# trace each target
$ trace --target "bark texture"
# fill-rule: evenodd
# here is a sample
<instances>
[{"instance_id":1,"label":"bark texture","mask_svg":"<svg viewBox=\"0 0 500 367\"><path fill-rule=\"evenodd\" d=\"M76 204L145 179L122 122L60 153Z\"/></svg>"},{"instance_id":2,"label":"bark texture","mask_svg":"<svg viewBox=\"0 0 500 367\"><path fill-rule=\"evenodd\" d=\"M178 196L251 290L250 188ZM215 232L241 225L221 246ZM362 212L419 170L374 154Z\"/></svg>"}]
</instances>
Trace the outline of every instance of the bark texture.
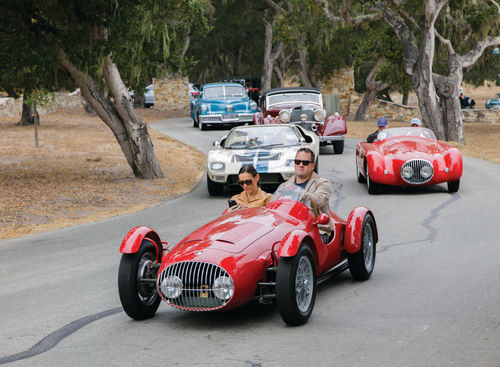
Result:
<instances>
[{"instance_id":1,"label":"bark texture","mask_svg":"<svg viewBox=\"0 0 500 367\"><path fill-rule=\"evenodd\" d=\"M96 113L108 126L115 136L135 176L139 178L151 179L164 177L154 152L153 146L148 133L146 124L134 114L131 99L116 66L112 61L110 56L104 57L103 76L109 88L110 94L114 97L114 102L107 98L97 84L89 74L84 74L73 65L63 52L60 53L60 60L62 68L67 71L80 89L82 94Z\"/></svg>"},{"instance_id":2,"label":"bark texture","mask_svg":"<svg viewBox=\"0 0 500 367\"><path fill-rule=\"evenodd\" d=\"M273 36L272 23L268 20L264 20L265 26L265 38L264 59L262 76L261 81L261 85L262 91L266 91L271 89L271 82L274 66L276 61L282 52L283 48L283 43L279 42L273 46Z\"/></svg>"},{"instance_id":3,"label":"bark texture","mask_svg":"<svg viewBox=\"0 0 500 367\"><path fill-rule=\"evenodd\" d=\"M23 96L22 113L20 121L15 125L21 126L25 126L34 125L35 121L39 121L39 115L35 103L30 103L32 104L25 103L25 100Z\"/></svg>"}]
</instances>

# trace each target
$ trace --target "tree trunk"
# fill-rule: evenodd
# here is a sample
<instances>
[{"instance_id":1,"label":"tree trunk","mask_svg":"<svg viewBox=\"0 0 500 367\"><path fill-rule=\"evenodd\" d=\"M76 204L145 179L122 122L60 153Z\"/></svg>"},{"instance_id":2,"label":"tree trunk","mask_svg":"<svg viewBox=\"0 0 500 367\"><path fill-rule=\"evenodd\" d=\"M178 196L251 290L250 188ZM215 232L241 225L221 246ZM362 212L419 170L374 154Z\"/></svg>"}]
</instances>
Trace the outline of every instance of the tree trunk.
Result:
<instances>
[{"instance_id":1,"label":"tree trunk","mask_svg":"<svg viewBox=\"0 0 500 367\"><path fill-rule=\"evenodd\" d=\"M279 56L283 49L283 45L281 41L273 48L273 38L272 25L270 21L264 20L265 26L265 42L264 57L263 70L261 80L261 87L262 91L266 91L271 89L271 82L274 65L276 60Z\"/></svg>"},{"instance_id":2,"label":"tree trunk","mask_svg":"<svg viewBox=\"0 0 500 367\"><path fill-rule=\"evenodd\" d=\"M406 105L408 105L409 97L409 92L405 91L403 94L402 99L402 105L408 106Z\"/></svg>"},{"instance_id":3,"label":"tree trunk","mask_svg":"<svg viewBox=\"0 0 500 367\"><path fill-rule=\"evenodd\" d=\"M61 65L70 75L80 89L82 93L98 116L107 124L115 136L135 177L149 179L160 178L164 177L154 152L153 146L148 133L146 124L134 114L131 99L115 64L113 64L109 56L104 59L103 76L114 98L114 103L105 98L102 91L89 74L84 74L73 65L62 51L60 57Z\"/></svg>"},{"instance_id":4,"label":"tree trunk","mask_svg":"<svg viewBox=\"0 0 500 367\"><path fill-rule=\"evenodd\" d=\"M299 63L298 74L301 85L305 87L311 87L313 84L310 78L309 78L307 58L307 50L303 38L300 38L298 42Z\"/></svg>"},{"instance_id":5,"label":"tree trunk","mask_svg":"<svg viewBox=\"0 0 500 367\"><path fill-rule=\"evenodd\" d=\"M15 125L22 126L34 125L36 118L39 122L39 115L36 108L36 104L34 103L29 104L25 103L25 100L23 96L22 115L20 121Z\"/></svg>"},{"instance_id":6,"label":"tree trunk","mask_svg":"<svg viewBox=\"0 0 500 367\"><path fill-rule=\"evenodd\" d=\"M458 87L461 83L463 78L463 66L462 58L455 53L454 53L449 56L448 63L450 71L447 77L434 75L434 80L437 92L440 98L440 106L444 123L445 135L446 140L453 140L465 144L465 140L463 126L463 122L460 102L458 96Z\"/></svg>"},{"instance_id":7,"label":"tree trunk","mask_svg":"<svg viewBox=\"0 0 500 367\"><path fill-rule=\"evenodd\" d=\"M362 101L357 110L355 116L355 121L364 121L369 108L375 97L379 92L389 87L388 83L377 82L376 79L377 72L380 70L380 66L384 60L384 58L380 57L370 71L367 77L365 82L366 88L366 92L364 93Z\"/></svg>"}]
</instances>

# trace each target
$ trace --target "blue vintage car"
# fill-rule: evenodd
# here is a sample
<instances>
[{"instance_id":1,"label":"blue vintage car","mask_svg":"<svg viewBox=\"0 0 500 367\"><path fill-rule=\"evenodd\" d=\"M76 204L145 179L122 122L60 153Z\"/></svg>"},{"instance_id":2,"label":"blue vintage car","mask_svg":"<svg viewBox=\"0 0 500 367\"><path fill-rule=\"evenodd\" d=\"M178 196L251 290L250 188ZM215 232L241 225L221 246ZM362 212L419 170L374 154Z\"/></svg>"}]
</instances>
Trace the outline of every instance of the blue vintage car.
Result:
<instances>
[{"instance_id":1,"label":"blue vintage car","mask_svg":"<svg viewBox=\"0 0 500 367\"><path fill-rule=\"evenodd\" d=\"M498 93L492 98L487 100L485 104L485 106L487 109L494 108L500 108L500 93Z\"/></svg>"},{"instance_id":2,"label":"blue vintage car","mask_svg":"<svg viewBox=\"0 0 500 367\"><path fill-rule=\"evenodd\" d=\"M242 124L253 121L253 116L257 109L257 103L249 98L243 86L237 83L211 83L202 85L197 98L193 99L190 104L190 113L193 120L193 126L198 127L202 130L206 130L208 125L225 124Z\"/></svg>"}]
</instances>

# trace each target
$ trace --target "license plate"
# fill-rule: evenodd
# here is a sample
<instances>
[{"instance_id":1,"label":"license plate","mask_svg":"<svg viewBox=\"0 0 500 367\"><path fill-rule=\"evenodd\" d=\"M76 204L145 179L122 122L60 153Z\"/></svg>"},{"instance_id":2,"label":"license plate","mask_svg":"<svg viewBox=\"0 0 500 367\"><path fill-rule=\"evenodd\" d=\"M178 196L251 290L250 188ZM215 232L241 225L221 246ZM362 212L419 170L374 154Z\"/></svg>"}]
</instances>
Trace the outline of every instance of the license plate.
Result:
<instances>
[{"instance_id":1,"label":"license plate","mask_svg":"<svg viewBox=\"0 0 500 367\"><path fill-rule=\"evenodd\" d=\"M236 114L225 114L227 115L223 115L223 120L226 120L237 119L238 115Z\"/></svg>"}]
</instances>

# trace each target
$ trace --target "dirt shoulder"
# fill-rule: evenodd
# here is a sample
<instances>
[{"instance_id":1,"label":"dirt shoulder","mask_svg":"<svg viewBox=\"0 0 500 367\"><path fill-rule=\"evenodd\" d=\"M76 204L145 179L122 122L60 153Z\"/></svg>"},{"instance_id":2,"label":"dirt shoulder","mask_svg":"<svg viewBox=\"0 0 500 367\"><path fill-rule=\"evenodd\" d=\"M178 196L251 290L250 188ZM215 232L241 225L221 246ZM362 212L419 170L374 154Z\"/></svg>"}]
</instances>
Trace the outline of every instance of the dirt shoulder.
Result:
<instances>
[{"instance_id":1,"label":"dirt shoulder","mask_svg":"<svg viewBox=\"0 0 500 367\"><path fill-rule=\"evenodd\" d=\"M111 131L99 118L86 115L81 108L66 108L55 114L42 115L38 133L40 146L35 147L34 128L15 126L17 119L4 117L0 118L0 227L0 239L8 239L139 211L191 190L204 172L205 155L187 145L149 129L157 157L166 178L155 180L145 180L135 179ZM152 110L139 110L138 114L148 122L176 116ZM171 158L183 156L183 160Z\"/></svg>"},{"instance_id":2,"label":"dirt shoulder","mask_svg":"<svg viewBox=\"0 0 500 367\"><path fill-rule=\"evenodd\" d=\"M0 117L0 240L18 237L139 211L160 203L175 196L189 192L204 174L205 155L194 148L149 129L157 157L166 177L158 180L145 180L135 179L112 133L99 118L86 115L80 107L61 109L57 114L42 115L39 130L39 147L35 148L33 127L23 127L15 126L17 118ZM485 123L466 124L465 131L467 146L455 144L463 154L490 160L500 165L500 125ZM356 122L348 121L348 137L363 139L376 128L376 121ZM173 114L150 109L136 111L147 123L172 117L187 116L187 113ZM406 122L391 122L391 127L406 126Z\"/></svg>"}]
</instances>

